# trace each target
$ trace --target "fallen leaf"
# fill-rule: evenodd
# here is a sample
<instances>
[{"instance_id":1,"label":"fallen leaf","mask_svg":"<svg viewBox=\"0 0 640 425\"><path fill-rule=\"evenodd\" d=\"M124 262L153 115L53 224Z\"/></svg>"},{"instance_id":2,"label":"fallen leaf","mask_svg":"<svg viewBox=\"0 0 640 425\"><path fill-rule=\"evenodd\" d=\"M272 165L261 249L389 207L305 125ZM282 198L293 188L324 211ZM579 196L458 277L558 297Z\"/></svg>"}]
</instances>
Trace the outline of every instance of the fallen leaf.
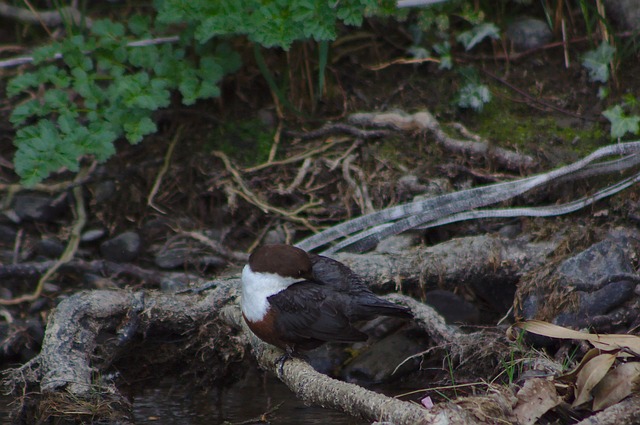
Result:
<instances>
[{"instance_id":1,"label":"fallen leaf","mask_svg":"<svg viewBox=\"0 0 640 425\"><path fill-rule=\"evenodd\" d=\"M518 400L514 412L519 425L532 425L548 411L558 405L561 400L556 391L555 385L551 381L540 378L533 378L526 381L522 388L518 392L516 396Z\"/></svg>"},{"instance_id":2,"label":"fallen leaf","mask_svg":"<svg viewBox=\"0 0 640 425\"><path fill-rule=\"evenodd\" d=\"M640 385L640 363L636 362L622 363L604 377L593 390L593 395L594 399L593 406L593 411L601 410L609 407L617 403L638 389Z\"/></svg>"},{"instance_id":3,"label":"fallen leaf","mask_svg":"<svg viewBox=\"0 0 640 425\"><path fill-rule=\"evenodd\" d=\"M592 348L586 353L578 365L571 371L557 378L559 381L571 384L575 384L576 380L578 374L589 361L603 352L600 349Z\"/></svg>"},{"instance_id":4,"label":"fallen leaf","mask_svg":"<svg viewBox=\"0 0 640 425\"><path fill-rule=\"evenodd\" d=\"M529 320L531 321L520 322L513 325L529 332L554 338L565 339L587 340L595 347L605 351L620 350L625 350L631 353L621 352L619 353L621 357L635 356L640 358L640 337L635 335L621 334L593 334L577 331L567 328L542 321L536 320Z\"/></svg>"},{"instance_id":5,"label":"fallen leaf","mask_svg":"<svg viewBox=\"0 0 640 425\"><path fill-rule=\"evenodd\" d=\"M574 408L588 401L592 398L591 392L594 388L604 377L610 369L614 362L617 356L615 353L605 353L594 357L587 362L578 373L576 380L576 398L572 405Z\"/></svg>"}]
</instances>

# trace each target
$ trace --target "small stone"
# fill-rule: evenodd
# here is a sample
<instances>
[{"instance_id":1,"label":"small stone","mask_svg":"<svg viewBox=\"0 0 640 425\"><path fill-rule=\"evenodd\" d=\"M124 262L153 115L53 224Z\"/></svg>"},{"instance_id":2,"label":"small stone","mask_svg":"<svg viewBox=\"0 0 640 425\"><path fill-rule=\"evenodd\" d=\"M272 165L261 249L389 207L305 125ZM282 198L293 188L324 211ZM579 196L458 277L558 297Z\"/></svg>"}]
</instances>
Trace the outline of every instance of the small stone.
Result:
<instances>
[{"instance_id":1,"label":"small stone","mask_svg":"<svg viewBox=\"0 0 640 425\"><path fill-rule=\"evenodd\" d=\"M15 196L13 209L16 215L22 220L28 220L44 222L50 222L57 218L66 208L65 196L54 198L44 195L26 194Z\"/></svg>"},{"instance_id":2,"label":"small stone","mask_svg":"<svg viewBox=\"0 0 640 425\"><path fill-rule=\"evenodd\" d=\"M93 195L96 203L103 203L111 199L116 192L116 183L112 180L108 180L95 184L93 188Z\"/></svg>"},{"instance_id":3,"label":"small stone","mask_svg":"<svg viewBox=\"0 0 640 425\"><path fill-rule=\"evenodd\" d=\"M617 24L618 28L622 30L636 31L640 30L640 0L604 0L603 2L607 11L613 19L614 23Z\"/></svg>"},{"instance_id":4,"label":"small stone","mask_svg":"<svg viewBox=\"0 0 640 425\"><path fill-rule=\"evenodd\" d=\"M81 237L81 241L84 242L92 242L97 240L103 237L106 233L105 229L91 229L82 233Z\"/></svg>"},{"instance_id":5,"label":"small stone","mask_svg":"<svg viewBox=\"0 0 640 425\"><path fill-rule=\"evenodd\" d=\"M174 269L179 267L183 267L186 263L188 257L192 250L187 248L174 248L170 249L165 249L160 252L155 256L154 263L159 267L163 269Z\"/></svg>"},{"instance_id":6,"label":"small stone","mask_svg":"<svg viewBox=\"0 0 640 425\"><path fill-rule=\"evenodd\" d=\"M506 33L508 37L513 43L515 49L519 51L524 51L540 47L550 42L552 38L552 33L547 23L542 20L534 18L522 18L515 21L508 26Z\"/></svg>"},{"instance_id":7,"label":"small stone","mask_svg":"<svg viewBox=\"0 0 640 425\"><path fill-rule=\"evenodd\" d=\"M9 226L4 225L0 225L0 242L9 243L13 243L15 240L17 233L17 231L13 228Z\"/></svg>"},{"instance_id":8,"label":"small stone","mask_svg":"<svg viewBox=\"0 0 640 425\"><path fill-rule=\"evenodd\" d=\"M37 242L34 247L34 251L39 255L43 256L47 258L57 258L61 256L65 249L65 246L58 240L54 238L50 238L48 239L44 239Z\"/></svg>"},{"instance_id":9,"label":"small stone","mask_svg":"<svg viewBox=\"0 0 640 425\"><path fill-rule=\"evenodd\" d=\"M137 258L141 248L141 243L140 236L134 232L126 232L104 242L100 246L100 251L103 257L108 260L118 262L128 262Z\"/></svg>"}]
</instances>

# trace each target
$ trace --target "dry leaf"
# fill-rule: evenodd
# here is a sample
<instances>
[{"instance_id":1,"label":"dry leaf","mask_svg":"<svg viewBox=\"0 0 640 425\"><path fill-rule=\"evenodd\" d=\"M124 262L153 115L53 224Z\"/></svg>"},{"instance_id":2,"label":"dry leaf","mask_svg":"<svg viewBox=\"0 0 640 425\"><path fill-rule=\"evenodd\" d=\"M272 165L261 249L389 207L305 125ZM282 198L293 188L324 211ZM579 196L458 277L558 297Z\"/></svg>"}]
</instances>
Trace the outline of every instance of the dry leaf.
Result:
<instances>
[{"instance_id":1,"label":"dry leaf","mask_svg":"<svg viewBox=\"0 0 640 425\"><path fill-rule=\"evenodd\" d=\"M617 403L638 389L640 382L640 363L636 362L623 363L607 374L593 390L594 401L593 406L594 411L605 409Z\"/></svg>"},{"instance_id":2,"label":"dry leaf","mask_svg":"<svg viewBox=\"0 0 640 425\"><path fill-rule=\"evenodd\" d=\"M517 394L518 401L514 411L519 425L532 425L549 410L553 408L559 404L561 400L557 394L555 386L551 381L540 378L533 378L526 381L522 388Z\"/></svg>"},{"instance_id":3,"label":"dry leaf","mask_svg":"<svg viewBox=\"0 0 640 425\"><path fill-rule=\"evenodd\" d=\"M570 372L566 374L557 377L559 381L571 384L575 383L577 375L588 362L595 357L603 353L600 349L593 348L586 353L578 365Z\"/></svg>"},{"instance_id":4,"label":"dry leaf","mask_svg":"<svg viewBox=\"0 0 640 425\"><path fill-rule=\"evenodd\" d=\"M607 373L613 364L617 356L615 353L604 353L593 358L584 364L577 376L576 383L576 398L571 407L576 407L590 400L591 398L591 392L596 385L600 382Z\"/></svg>"},{"instance_id":5,"label":"dry leaf","mask_svg":"<svg viewBox=\"0 0 640 425\"><path fill-rule=\"evenodd\" d=\"M565 339L587 340L595 347L605 351L624 349L640 357L640 337L634 335L622 334L600 334L600 335L577 331L542 321L536 320L521 322L514 325L523 329L529 332L554 338ZM629 354L620 352L620 356L629 356Z\"/></svg>"}]
</instances>

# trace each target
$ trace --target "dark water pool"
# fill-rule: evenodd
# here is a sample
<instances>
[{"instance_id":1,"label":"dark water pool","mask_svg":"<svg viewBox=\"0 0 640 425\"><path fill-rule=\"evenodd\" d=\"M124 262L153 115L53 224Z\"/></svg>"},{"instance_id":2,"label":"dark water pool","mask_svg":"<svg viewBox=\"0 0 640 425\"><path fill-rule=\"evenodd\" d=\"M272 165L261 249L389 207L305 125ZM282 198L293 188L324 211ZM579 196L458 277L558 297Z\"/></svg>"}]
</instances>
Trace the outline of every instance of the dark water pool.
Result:
<instances>
[{"instance_id":1,"label":"dark water pool","mask_svg":"<svg viewBox=\"0 0 640 425\"><path fill-rule=\"evenodd\" d=\"M174 377L168 377L165 381L134 390L132 394L136 424L169 425L202 425L221 424L225 422L250 424L259 422L261 415L279 405L277 409L267 416L268 421L274 425L323 424L340 425L357 425L370 423L357 420L347 415L317 407L311 407L296 399L288 388L276 378L256 370L249 370L243 380L227 388L217 391L213 390L206 393L191 390L188 382L176 382ZM9 417L11 398L0 395L0 425L10 425Z\"/></svg>"}]
</instances>

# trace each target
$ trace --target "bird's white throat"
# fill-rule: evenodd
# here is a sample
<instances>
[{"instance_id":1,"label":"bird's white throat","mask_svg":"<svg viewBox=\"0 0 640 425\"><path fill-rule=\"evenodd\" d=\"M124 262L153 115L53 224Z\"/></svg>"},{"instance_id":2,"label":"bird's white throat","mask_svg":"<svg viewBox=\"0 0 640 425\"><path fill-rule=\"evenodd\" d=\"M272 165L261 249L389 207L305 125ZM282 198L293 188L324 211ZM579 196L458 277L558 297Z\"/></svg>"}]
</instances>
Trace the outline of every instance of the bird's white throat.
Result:
<instances>
[{"instance_id":1,"label":"bird's white throat","mask_svg":"<svg viewBox=\"0 0 640 425\"><path fill-rule=\"evenodd\" d=\"M242 296L241 305L242 311L247 319L253 322L262 320L266 314L269 306L267 298L280 292L294 283L301 281L300 278L284 277L277 274L269 273L254 272L247 263L243 269L242 274Z\"/></svg>"}]
</instances>

